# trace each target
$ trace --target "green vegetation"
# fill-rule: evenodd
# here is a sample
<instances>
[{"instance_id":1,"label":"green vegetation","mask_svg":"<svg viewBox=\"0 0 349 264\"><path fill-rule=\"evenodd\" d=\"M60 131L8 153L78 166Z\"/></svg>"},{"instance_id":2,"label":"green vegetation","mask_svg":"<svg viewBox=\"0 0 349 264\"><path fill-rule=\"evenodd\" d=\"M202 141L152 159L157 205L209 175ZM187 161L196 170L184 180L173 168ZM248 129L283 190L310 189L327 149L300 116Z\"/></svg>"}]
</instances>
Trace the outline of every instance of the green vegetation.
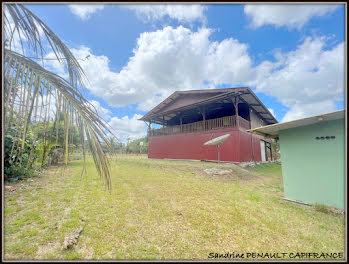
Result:
<instances>
[{"instance_id":1,"label":"green vegetation","mask_svg":"<svg viewBox=\"0 0 349 264\"><path fill-rule=\"evenodd\" d=\"M209 253L280 252L345 252L345 220L343 216L323 213L311 207L284 201L280 166L275 164L262 164L250 169L244 169L231 164L220 164L221 169L231 169L233 174L226 176L210 176L205 173L204 169L218 166L213 163L157 160L148 160L145 155L118 155L111 163L112 190L110 194L96 176L97 172L90 157L87 161L87 174L81 179L82 160L73 161L67 168L61 167L49 168L33 182L17 182L10 185L20 188L13 192L5 191L4 242L4 255L6 259L208 259ZM64 237L80 227L85 227L76 246L68 250L62 250Z\"/></svg>"},{"instance_id":2,"label":"green vegetation","mask_svg":"<svg viewBox=\"0 0 349 264\"><path fill-rule=\"evenodd\" d=\"M328 214L332 211L329 209L330 208L326 206L321 204L316 204L315 203L314 208L316 211Z\"/></svg>"},{"instance_id":3,"label":"green vegetation","mask_svg":"<svg viewBox=\"0 0 349 264\"><path fill-rule=\"evenodd\" d=\"M130 141L129 142L125 144L114 139L115 138L110 138L110 144L111 146L109 150L105 144L103 144L103 148L105 152L109 153L126 154L147 154L148 152L148 136Z\"/></svg>"},{"instance_id":4,"label":"green vegetation","mask_svg":"<svg viewBox=\"0 0 349 264\"><path fill-rule=\"evenodd\" d=\"M4 30L5 44L3 65L4 87L4 125L5 145L5 179L30 176L34 174L36 162L42 167L50 163L59 161L60 157L64 157L65 164L68 165L69 157L73 150L74 142L79 142L84 158L87 151L92 154L99 174L105 181L106 185L110 187L110 177L108 163L102 145L110 147L110 141L106 134L113 134L105 121L99 117L97 111L89 101L83 96L82 91L88 81L83 70L77 60L69 49L46 24L26 7L21 4L4 4ZM55 58L69 74L69 78L65 79L46 69L44 63L40 64L32 60L32 56L43 59L49 53L55 54ZM20 42L22 54L15 48L16 42ZM83 172L85 171L85 163L82 164Z\"/></svg>"},{"instance_id":5,"label":"green vegetation","mask_svg":"<svg viewBox=\"0 0 349 264\"><path fill-rule=\"evenodd\" d=\"M148 137L142 137L144 138L137 139L132 141L127 144L126 149L126 153L143 154L147 154L148 152Z\"/></svg>"},{"instance_id":6,"label":"green vegetation","mask_svg":"<svg viewBox=\"0 0 349 264\"><path fill-rule=\"evenodd\" d=\"M36 151L36 145L33 139L33 134L32 130L28 131L27 136L24 141L24 147L17 151L18 145L22 143L22 139L18 138L16 126L11 126L7 131L4 137L4 179L7 180L19 176L22 178L28 177L32 177L35 173L33 165L35 160L34 154ZM16 119L14 123L19 123Z\"/></svg>"}]
</instances>

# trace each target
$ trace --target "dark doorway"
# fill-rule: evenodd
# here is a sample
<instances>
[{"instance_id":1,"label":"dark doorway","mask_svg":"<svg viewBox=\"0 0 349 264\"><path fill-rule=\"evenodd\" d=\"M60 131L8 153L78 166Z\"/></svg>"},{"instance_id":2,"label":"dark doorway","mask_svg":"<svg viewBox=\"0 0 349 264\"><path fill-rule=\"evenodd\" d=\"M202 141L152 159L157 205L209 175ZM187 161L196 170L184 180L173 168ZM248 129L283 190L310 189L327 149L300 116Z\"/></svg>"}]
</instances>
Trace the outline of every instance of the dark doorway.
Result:
<instances>
[{"instance_id":1,"label":"dark doorway","mask_svg":"<svg viewBox=\"0 0 349 264\"><path fill-rule=\"evenodd\" d=\"M250 121L250 111L249 106L245 103L239 103L238 106L238 112L239 116L245 119L246 120Z\"/></svg>"}]
</instances>

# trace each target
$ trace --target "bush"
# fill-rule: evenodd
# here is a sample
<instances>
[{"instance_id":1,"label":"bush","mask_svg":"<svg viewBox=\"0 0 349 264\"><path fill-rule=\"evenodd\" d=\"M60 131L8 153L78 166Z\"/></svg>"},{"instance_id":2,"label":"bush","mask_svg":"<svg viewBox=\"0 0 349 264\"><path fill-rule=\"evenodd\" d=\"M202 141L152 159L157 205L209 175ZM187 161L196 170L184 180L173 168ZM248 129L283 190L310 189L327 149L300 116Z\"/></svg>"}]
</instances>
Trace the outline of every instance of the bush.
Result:
<instances>
[{"instance_id":1,"label":"bush","mask_svg":"<svg viewBox=\"0 0 349 264\"><path fill-rule=\"evenodd\" d=\"M52 147L48 155L49 160L48 165L56 165L60 162L62 162L64 158L63 150L64 149L58 146L56 147Z\"/></svg>"},{"instance_id":2,"label":"bush","mask_svg":"<svg viewBox=\"0 0 349 264\"><path fill-rule=\"evenodd\" d=\"M16 134L17 127L10 127L8 131L5 136L4 145L4 179L7 180L10 178L18 177L22 178L31 177L35 175L35 170L33 166L35 155L32 154L35 152L35 145L33 139L33 135L31 131L28 131L23 150L21 147L22 143L22 139L17 137L17 132Z\"/></svg>"},{"instance_id":3,"label":"bush","mask_svg":"<svg viewBox=\"0 0 349 264\"><path fill-rule=\"evenodd\" d=\"M149 143L148 142L148 138L146 137L138 139L137 139L130 142L129 143L126 148L126 152L128 153L143 154L147 154L148 152L148 147ZM140 143L143 142L143 144L141 147Z\"/></svg>"}]
</instances>

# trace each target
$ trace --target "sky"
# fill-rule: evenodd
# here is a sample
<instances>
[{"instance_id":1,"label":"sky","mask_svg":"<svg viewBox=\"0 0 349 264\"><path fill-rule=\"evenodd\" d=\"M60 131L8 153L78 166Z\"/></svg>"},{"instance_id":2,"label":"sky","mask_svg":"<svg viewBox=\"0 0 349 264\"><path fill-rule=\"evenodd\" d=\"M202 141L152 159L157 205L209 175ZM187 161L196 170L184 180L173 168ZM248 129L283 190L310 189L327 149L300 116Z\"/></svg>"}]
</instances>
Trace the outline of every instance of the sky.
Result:
<instances>
[{"instance_id":1,"label":"sky","mask_svg":"<svg viewBox=\"0 0 349 264\"><path fill-rule=\"evenodd\" d=\"M345 6L341 4L291 4L256 5L224 4L202 5L153 5L78 4L74 5L62 4L27 4L28 8L45 22L67 45L81 64L90 82L85 96L96 108L99 113L111 126L121 141L125 142L127 137L135 139L146 135L146 124L138 119L174 92L180 90L208 89L247 86L251 88L279 122L292 120L308 116L344 109L345 86ZM50 60L45 66L63 77L67 77L66 69L57 62ZM52 57L53 53L47 53L47 57Z\"/></svg>"}]
</instances>

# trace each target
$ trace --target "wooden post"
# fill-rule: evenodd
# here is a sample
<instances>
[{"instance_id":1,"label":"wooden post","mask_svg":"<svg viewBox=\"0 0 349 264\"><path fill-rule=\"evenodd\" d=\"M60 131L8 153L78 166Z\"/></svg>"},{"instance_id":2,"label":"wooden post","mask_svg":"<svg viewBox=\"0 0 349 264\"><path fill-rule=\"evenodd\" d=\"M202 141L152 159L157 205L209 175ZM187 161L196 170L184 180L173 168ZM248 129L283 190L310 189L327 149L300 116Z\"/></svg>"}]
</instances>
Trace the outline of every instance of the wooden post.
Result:
<instances>
[{"instance_id":1,"label":"wooden post","mask_svg":"<svg viewBox=\"0 0 349 264\"><path fill-rule=\"evenodd\" d=\"M183 123L182 116L178 117L180 118L180 131L182 134L183 130Z\"/></svg>"},{"instance_id":2,"label":"wooden post","mask_svg":"<svg viewBox=\"0 0 349 264\"><path fill-rule=\"evenodd\" d=\"M203 119L202 130L205 130L205 126L206 128L205 123L206 123L205 120L206 122L205 117L206 119L205 114L205 109L200 107L198 107L199 111L202 115Z\"/></svg>"},{"instance_id":3,"label":"wooden post","mask_svg":"<svg viewBox=\"0 0 349 264\"><path fill-rule=\"evenodd\" d=\"M272 149L272 143L270 143L270 148L271 160L273 160Z\"/></svg>"},{"instance_id":4,"label":"wooden post","mask_svg":"<svg viewBox=\"0 0 349 264\"><path fill-rule=\"evenodd\" d=\"M146 121L144 121L148 128L148 132L147 130L148 134L148 137L151 136L151 122L150 120L148 124Z\"/></svg>"},{"instance_id":5,"label":"wooden post","mask_svg":"<svg viewBox=\"0 0 349 264\"><path fill-rule=\"evenodd\" d=\"M198 107L197 108L199 112L202 116L202 117L204 121L204 116L202 108L200 106ZM203 126L202 124L202 128L203 130Z\"/></svg>"},{"instance_id":6,"label":"wooden post","mask_svg":"<svg viewBox=\"0 0 349 264\"><path fill-rule=\"evenodd\" d=\"M268 157L267 148L267 143L266 140L264 145L265 151L266 161L268 161Z\"/></svg>"},{"instance_id":7,"label":"wooden post","mask_svg":"<svg viewBox=\"0 0 349 264\"><path fill-rule=\"evenodd\" d=\"M252 110L249 105L248 109L249 119L249 129L253 128L251 126L251 112Z\"/></svg>"},{"instance_id":8,"label":"wooden post","mask_svg":"<svg viewBox=\"0 0 349 264\"><path fill-rule=\"evenodd\" d=\"M236 118L235 120L236 124L235 125L238 131L237 136L237 142L236 147L239 151L238 150L238 155L237 160L240 161L240 138L239 123L238 106L239 101L239 97L237 95L236 97L232 99L232 103L233 102L236 114Z\"/></svg>"},{"instance_id":9,"label":"wooden post","mask_svg":"<svg viewBox=\"0 0 349 264\"><path fill-rule=\"evenodd\" d=\"M237 95L236 97L232 99L232 101L234 105L236 117L235 121L236 119L236 124L235 124L238 129L239 129L239 124L238 109L239 98Z\"/></svg>"},{"instance_id":10,"label":"wooden post","mask_svg":"<svg viewBox=\"0 0 349 264\"><path fill-rule=\"evenodd\" d=\"M206 131L206 122L205 109L202 110L203 120L203 127L202 125L204 131L205 129Z\"/></svg>"}]
</instances>

